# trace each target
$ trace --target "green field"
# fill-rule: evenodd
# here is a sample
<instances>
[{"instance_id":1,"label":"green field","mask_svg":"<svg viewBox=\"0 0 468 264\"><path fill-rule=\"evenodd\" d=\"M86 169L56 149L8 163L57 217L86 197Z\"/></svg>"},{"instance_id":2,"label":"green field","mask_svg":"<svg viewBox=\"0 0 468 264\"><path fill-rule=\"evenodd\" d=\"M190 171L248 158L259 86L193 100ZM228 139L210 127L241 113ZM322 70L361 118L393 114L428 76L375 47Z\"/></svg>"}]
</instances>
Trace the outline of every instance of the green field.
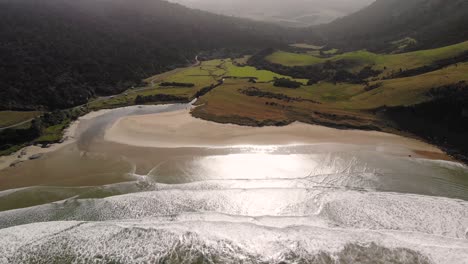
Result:
<instances>
[{"instance_id":1,"label":"green field","mask_svg":"<svg viewBox=\"0 0 468 264\"><path fill-rule=\"evenodd\" d=\"M295 43L297 44L292 44L289 46L302 49L316 50L318 50L322 49L322 46L313 45L304 43Z\"/></svg>"},{"instance_id":2,"label":"green field","mask_svg":"<svg viewBox=\"0 0 468 264\"><path fill-rule=\"evenodd\" d=\"M339 50L337 49L332 49L325 51L322 53L329 55L333 55L339 52Z\"/></svg>"},{"instance_id":3,"label":"green field","mask_svg":"<svg viewBox=\"0 0 468 264\"><path fill-rule=\"evenodd\" d=\"M252 77L257 79L257 82L270 82L277 78L287 78L294 79L290 77L269 71L265 70L259 70L253 67L249 66L241 66L243 67L235 66L230 60L226 62L226 74L225 76L241 78L248 78ZM301 79L296 80L302 83L307 83L307 80Z\"/></svg>"},{"instance_id":4,"label":"green field","mask_svg":"<svg viewBox=\"0 0 468 264\"><path fill-rule=\"evenodd\" d=\"M430 99L426 94L431 88L456 83L463 80L468 80L468 64L464 63L414 77L373 81L370 85L381 83L381 87L367 92L364 85L358 84L321 82L310 86L305 85L307 80L297 80L305 84L299 89L290 89L275 87L272 82L276 78L293 78L265 70L259 70L250 66L238 66L240 62L229 59L204 61L199 65L171 72L164 75L147 79L159 81L149 83L147 87L131 90L107 100L97 102L97 108L115 107L123 105L131 105L137 95L171 94L192 98L200 88L216 83L220 79L227 78L223 84L198 100L201 106L193 113L204 118L220 121L232 118L246 118L259 121L270 120L284 121L303 120L314 116L313 112L328 113L335 113L332 115L361 116L366 123L374 118L366 111L384 106L401 106L419 103ZM409 67L415 67L459 54L468 48L468 42L439 49L391 55L381 55L365 51L350 52L333 56L329 60L348 60L358 62L353 67L362 67L369 65L376 67L385 67L389 70L399 67L404 64ZM277 94L282 94L290 98L301 98L305 101L288 101L248 96L238 91L252 86L262 91ZM289 60L301 60L305 58L322 62L328 60L304 54L298 54L282 52L276 52L280 56L289 56ZM195 84L194 88L170 88L158 86L162 82L191 82ZM271 107L267 102L274 102L285 108ZM249 78L254 78L258 81L254 83L249 82ZM241 58L241 62L245 62L247 58ZM319 102L313 105L310 101Z\"/></svg>"},{"instance_id":5,"label":"green field","mask_svg":"<svg viewBox=\"0 0 468 264\"><path fill-rule=\"evenodd\" d=\"M389 59L384 55L380 55L373 53L365 51L358 51L341 54L328 58L324 58L307 53L295 53L280 51L278 51L264 58L268 61L273 63L291 67L296 66L308 66L325 63L327 61L334 61L347 60L353 62L357 67L370 64L383 63Z\"/></svg>"},{"instance_id":6,"label":"green field","mask_svg":"<svg viewBox=\"0 0 468 264\"><path fill-rule=\"evenodd\" d=\"M317 101L328 107L343 110L364 110L373 109L384 106L403 106L416 104L432 99L427 97L427 93L431 88L457 83L461 81L468 81L468 63L464 63L457 66L453 66L432 72L413 77L393 79L378 81L370 84L381 82L383 86L371 91L366 91L364 85L358 84L340 83L336 84L327 82L323 82L310 86L304 86L298 89L288 89L276 87L270 84L257 84L254 86L263 90L278 93L283 93L292 97L300 97Z\"/></svg>"},{"instance_id":7,"label":"green field","mask_svg":"<svg viewBox=\"0 0 468 264\"><path fill-rule=\"evenodd\" d=\"M366 66L373 66L374 69L383 70L385 74L394 71L410 69L428 65L440 60L454 57L468 51L468 42L462 43L436 49L418 51L399 54L377 54L366 51L358 51L345 53L336 55L329 58L323 58L306 53L299 54L281 51L278 51L266 57L266 61L287 66L307 66L325 63L327 60L332 61L338 61L345 60L351 62L353 66L348 70L355 71L359 70ZM331 50L336 53L336 50Z\"/></svg>"},{"instance_id":8,"label":"green field","mask_svg":"<svg viewBox=\"0 0 468 264\"><path fill-rule=\"evenodd\" d=\"M226 64L225 60L211 60L213 61L202 62L201 65L178 69L151 77L145 80L147 86L134 89L130 89L121 94L103 99L98 98L90 101L88 105L90 109L95 110L121 107L126 106L133 105L137 96L147 96L160 94L173 95L189 98L193 98L198 91L203 88L214 84L226 74L225 64ZM184 87L163 87L159 85L163 82L193 83L195 86L190 88Z\"/></svg>"},{"instance_id":9,"label":"green field","mask_svg":"<svg viewBox=\"0 0 468 264\"><path fill-rule=\"evenodd\" d=\"M453 84L463 81L468 81L468 63L464 63L457 66L451 66L443 69L420 75L412 77L384 80L380 88L367 92L353 96L349 101L342 104L357 109L372 109L383 106L405 106L417 104L432 99L425 94L432 88Z\"/></svg>"},{"instance_id":10,"label":"green field","mask_svg":"<svg viewBox=\"0 0 468 264\"><path fill-rule=\"evenodd\" d=\"M0 128L4 127L8 127L17 124L33 119L41 114L41 112L35 111L24 112L16 111L0 111Z\"/></svg>"},{"instance_id":11,"label":"green field","mask_svg":"<svg viewBox=\"0 0 468 264\"><path fill-rule=\"evenodd\" d=\"M264 70L259 70L250 66L236 66L239 64L244 64L249 57L244 57L244 58L232 60L233 59L215 60L205 61L201 63L201 65L192 67L182 70L176 72L159 79L159 82L155 84L156 87L158 83L165 82L173 82L194 83L199 88L208 86L223 78L229 77L240 78L254 78L259 82L272 82L276 78L288 78L292 79L291 77ZM298 81L305 83L308 80L300 79Z\"/></svg>"},{"instance_id":12,"label":"green field","mask_svg":"<svg viewBox=\"0 0 468 264\"><path fill-rule=\"evenodd\" d=\"M317 64L322 63L326 60L323 59L312 55L306 54L302 54L280 51L278 51L266 57L266 60L273 63L280 64L291 67L294 66L305 66Z\"/></svg>"}]
</instances>

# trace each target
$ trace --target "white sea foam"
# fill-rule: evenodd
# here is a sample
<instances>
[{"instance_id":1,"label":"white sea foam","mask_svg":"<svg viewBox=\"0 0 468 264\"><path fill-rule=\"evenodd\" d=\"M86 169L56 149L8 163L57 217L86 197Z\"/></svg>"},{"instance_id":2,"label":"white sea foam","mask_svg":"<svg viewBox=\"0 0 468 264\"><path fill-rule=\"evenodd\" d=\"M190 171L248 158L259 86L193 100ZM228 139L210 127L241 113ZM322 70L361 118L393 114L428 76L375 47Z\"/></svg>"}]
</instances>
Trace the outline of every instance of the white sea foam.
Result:
<instances>
[{"instance_id":1,"label":"white sea foam","mask_svg":"<svg viewBox=\"0 0 468 264\"><path fill-rule=\"evenodd\" d=\"M64 220L102 221L124 219L139 219L148 217L167 216L199 212L213 212L222 214L254 217L273 216L294 217L313 216L329 227L337 227L354 229L395 230L423 233L462 239L466 239L466 228L468 228L468 202L454 199L397 193L369 192L317 187L312 189L308 188L265 188L204 190L170 189L117 196L104 199L72 200L23 209L8 211L0 213L0 227L8 227L14 225L45 221Z\"/></svg>"},{"instance_id":2,"label":"white sea foam","mask_svg":"<svg viewBox=\"0 0 468 264\"><path fill-rule=\"evenodd\" d=\"M177 257L184 263L192 263L196 260L206 259L218 263L278 263L282 261L295 261L307 260L311 263L330 263L326 259L356 260L359 255L365 253L367 259L361 259L362 263L372 263L390 260L400 263L468 263L468 241L424 234L395 231L380 231L336 229L311 226L296 226L279 228L250 223L227 221L188 221L162 222L157 219L145 219L140 221L94 222L62 222L40 223L0 230L0 235L4 238L0 242L1 262L8 263L32 262L37 263L68 261L77 258L81 260L109 262L139 263L148 262L177 263Z\"/></svg>"},{"instance_id":3,"label":"white sea foam","mask_svg":"<svg viewBox=\"0 0 468 264\"><path fill-rule=\"evenodd\" d=\"M192 263L203 260L209 263L300 263L353 263L361 256L360 263L390 262L403 263L468 263L468 201L432 196L380 191L381 178L386 174L345 170L341 173L317 175L300 178L234 179L211 180L171 185L159 183L146 179L140 182L120 184L134 186L133 191L143 190L147 191L99 199L68 199L64 201L22 209L0 212L0 263L66 263L71 262L108 263L112 262L135 263L149 262L170 263Z\"/></svg>"}]
</instances>

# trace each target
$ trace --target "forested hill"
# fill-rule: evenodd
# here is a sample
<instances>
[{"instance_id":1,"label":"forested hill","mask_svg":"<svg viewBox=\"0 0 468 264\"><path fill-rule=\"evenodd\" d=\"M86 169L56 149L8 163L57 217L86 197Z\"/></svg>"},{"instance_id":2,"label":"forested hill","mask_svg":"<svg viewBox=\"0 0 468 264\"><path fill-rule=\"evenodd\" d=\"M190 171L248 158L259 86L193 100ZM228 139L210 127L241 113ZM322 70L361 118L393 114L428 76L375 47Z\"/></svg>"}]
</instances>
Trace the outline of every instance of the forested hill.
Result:
<instances>
[{"instance_id":1,"label":"forested hill","mask_svg":"<svg viewBox=\"0 0 468 264\"><path fill-rule=\"evenodd\" d=\"M334 46L344 49L359 49L366 48L371 50L386 51L397 49L413 50L439 47L468 40L468 0L378 0L367 8L329 24L310 29L312 34L319 34L323 40Z\"/></svg>"},{"instance_id":2,"label":"forested hill","mask_svg":"<svg viewBox=\"0 0 468 264\"><path fill-rule=\"evenodd\" d=\"M159 0L0 0L0 109L32 109L44 107L49 109L62 108L85 103L87 99L98 94L111 94L136 84L143 78L191 62L198 51L224 48L228 49L257 48L274 45L280 42L279 36L284 37L280 28L271 25L215 15Z\"/></svg>"}]
</instances>

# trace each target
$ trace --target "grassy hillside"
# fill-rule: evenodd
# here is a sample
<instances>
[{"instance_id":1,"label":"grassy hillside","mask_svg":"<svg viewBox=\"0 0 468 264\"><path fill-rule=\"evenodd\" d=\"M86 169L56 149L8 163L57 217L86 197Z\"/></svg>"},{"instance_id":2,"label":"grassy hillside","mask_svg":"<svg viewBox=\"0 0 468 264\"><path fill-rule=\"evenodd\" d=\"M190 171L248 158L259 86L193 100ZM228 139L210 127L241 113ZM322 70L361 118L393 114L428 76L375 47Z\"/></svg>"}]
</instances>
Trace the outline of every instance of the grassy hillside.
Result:
<instances>
[{"instance_id":1,"label":"grassy hillside","mask_svg":"<svg viewBox=\"0 0 468 264\"><path fill-rule=\"evenodd\" d=\"M407 106L414 105L433 99L428 93L431 89L457 83L461 81L468 81L468 63L464 63L457 66L451 66L440 70L412 77L385 80L381 82L381 86L374 90L358 94L350 98L349 102L345 102L341 105L348 107L358 109L373 109L384 106L392 107L395 106Z\"/></svg>"},{"instance_id":2,"label":"grassy hillside","mask_svg":"<svg viewBox=\"0 0 468 264\"><path fill-rule=\"evenodd\" d=\"M458 56L468 52L468 41L461 43L435 49L423 50L398 54L379 54L363 50L334 55L330 57L322 57L305 52L301 53L296 53L281 51L276 52L264 58L269 62L291 67L296 66L306 66L322 64L328 61L334 62L341 61L345 61L350 62L350 66L347 70L356 71L361 69L365 66L372 66L374 69L381 70L388 74L395 71L412 69L432 64L441 60Z\"/></svg>"},{"instance_id":3,"label":"grassy hillside","mask_svg":"<svg viewBox=\"0 0 468 264\"><path fill-rule=\"evenodd\" d=\"M26 121L29 120L33 119L41 114L40 112L34 111L28 111L24 112L16 111L0 111L0 129L6 127L21 123Z\"/></svg>"},{"instance_id":4,"label":"grassy hillside","mask_svg":"<svg viewBox=\"0 0 468 264\"><path fill-rule=\"evenodd\" d=\"M240 67L233 64L232 61L228 61L225 65L226 69L226 76L231 77L242 78L246 79L247 78L255 78L257 82L272 82L276 78L288 78L293 79L289 76L278 74L270 71L264 70L259 70L253 67L249 66L244 66ZM298 81L302 83L307 83L307 80L303 79L294 79L294 80Z\"/></svg>"},{"instance_id":5,"label":"grassy hillside","mask_svg":"<svg viewBox=\"0 0 468 264\"><path fill-rule=\"evenodd\" d=\"M366 86L359 84L337 83L322 82L314 85L305 85L298 89L289 89L276 87L271 83L259 83L253 84L245 80L230 79L223 85L205 97L201 99L202 104L206 103L209 110L205 111L221 115L225 110L220 109L234 103L231 109L236 109L235 105L243 105L253 100L258 102L258 98L248 98L244 95L238 92L239 89L247 88L252 86L264 91L280 94L284 94L289 97L294 98L310 99L320 104L306 104L313 109L323 108L328 110L333 109L337 111L350 111L354 113L357 111L367 111L385 106L389 107L415 105L432 99L428 93L432 88L453 84L462 81L468 81L468 63L463 63L456 66L455 65L439 70L413 77L382 80L371 82L370 85L379 83L379 87L372 90L366 90ZM254 107L255 111L249 108L243 107L237 111L242 111L253 112L248 117L253 118L265 111L270 113L260 120L271 118L271 114L278 111L269 112L271 107L260 104ZM287 100L281 104L287 105L299 103L292 100ZM267 98L263 98L262 103L269 100ZM244 98L246 102L236 102L243 100L239 98ZM264 111L258 111L259 108ZM251 75L255 75L252 71Z\"/></svg>"}]
</instances>

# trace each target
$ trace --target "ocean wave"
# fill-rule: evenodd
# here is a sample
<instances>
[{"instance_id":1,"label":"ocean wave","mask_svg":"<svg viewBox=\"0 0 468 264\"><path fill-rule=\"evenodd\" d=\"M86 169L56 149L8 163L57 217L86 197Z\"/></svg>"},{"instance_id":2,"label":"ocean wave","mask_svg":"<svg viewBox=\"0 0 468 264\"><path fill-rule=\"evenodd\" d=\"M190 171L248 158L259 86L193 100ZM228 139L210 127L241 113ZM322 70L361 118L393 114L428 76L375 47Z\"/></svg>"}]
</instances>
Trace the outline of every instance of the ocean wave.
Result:
<instances>
[{"instance_id":1,"label":"ocean wave","mask_svg":"<svg viewBox=\"0 0 468 264\"><path fill-rule=\"evenodd\" d=\"M140 219L149 217L178 215L186 213L209 212L232 215L258 217L269 216L298 217L312 216L318 217L330 227L378 230L395 230L424 233L462 239L466 239L466 231L468 227L468 202L454 199L408 194L337 190L325 188L303 189L270 189L265 189L165 190L128 194L101 199L71 199L61 202L22 209L0 212L0 228L36 222L68 220L89 221L102 221L126 219Z\"/></svg>"},{"instance_id":2,"label":"ocean wave","mask_svg":"<svg viewBox=\"0 0 468 264\"><path fill-rule=\"evenodd\" d=\"M154 219L106 222L63 222L39 223L0 230L1 237L0 246L0 263L190 263L389 263L468 263L468 241L431 235L393 231L378 231L335 229L307 226L297 226L281 228L266 227L248 223L216 222L201 221L162 223Z\"/></svg>"}]
</instances>

